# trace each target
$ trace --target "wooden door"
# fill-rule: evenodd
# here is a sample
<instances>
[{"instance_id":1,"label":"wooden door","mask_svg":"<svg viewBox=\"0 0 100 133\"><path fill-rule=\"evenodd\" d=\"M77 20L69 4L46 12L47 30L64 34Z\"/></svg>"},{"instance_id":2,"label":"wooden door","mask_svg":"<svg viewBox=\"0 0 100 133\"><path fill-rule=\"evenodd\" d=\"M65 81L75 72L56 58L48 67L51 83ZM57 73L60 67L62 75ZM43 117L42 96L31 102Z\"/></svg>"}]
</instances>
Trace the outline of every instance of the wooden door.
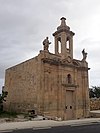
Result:
<instances>
[{"instance_id":1,"label":"wooden door","mask_svg":"<svg viewBox=\"0 0 100 133\"><path fill-rule=\"evenodd\" d=\"M65 107L66 111L66 119L68 120L73 119L74 115L73 117L73 111L74 107L73 104L74 106L73 101L73 91L66 91L66 103Z\"/></svg>"}]
</instances>

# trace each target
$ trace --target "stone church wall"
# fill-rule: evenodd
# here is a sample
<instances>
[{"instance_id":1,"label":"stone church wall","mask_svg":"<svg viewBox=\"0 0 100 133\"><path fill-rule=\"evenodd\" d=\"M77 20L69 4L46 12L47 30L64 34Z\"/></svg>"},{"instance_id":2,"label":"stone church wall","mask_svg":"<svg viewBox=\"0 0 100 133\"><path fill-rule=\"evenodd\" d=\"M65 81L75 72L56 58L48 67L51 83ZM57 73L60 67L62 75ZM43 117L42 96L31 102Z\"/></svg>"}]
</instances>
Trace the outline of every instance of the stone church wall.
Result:
<instances>
[{"instance_id":1,"label":"stone church wall","mask_svg":"<svg viewBox=\"0 0 100 133\"><path fill-rule=\"evenodd\" d=\"M41 72L39 71L38 58L36 57L32 59L31 59L20 64L10 68L6 70L6 79L8 80L5 80L6 91L8 91L9 92L7 98L6 107L4 104L4 109L5 107L9 110L20 112L23 112L25 108L25 110L35 108L37 107L37 91L39 91L35 88L38 88L39 82L39 76L38 72Z\"/></svg>"}]
</instances>

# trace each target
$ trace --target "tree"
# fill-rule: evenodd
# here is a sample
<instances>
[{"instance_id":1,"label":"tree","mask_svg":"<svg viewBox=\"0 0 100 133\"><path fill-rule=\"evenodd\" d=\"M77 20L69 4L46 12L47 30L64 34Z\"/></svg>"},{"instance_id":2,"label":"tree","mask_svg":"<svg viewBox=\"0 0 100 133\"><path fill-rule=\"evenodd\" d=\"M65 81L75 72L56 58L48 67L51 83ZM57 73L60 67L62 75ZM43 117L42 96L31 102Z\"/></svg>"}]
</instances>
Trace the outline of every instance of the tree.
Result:
<instances>
[{"instance_id":1,"label":"tree","mask_svg":"<svg viewBox=\"0 0 100 133\"><path fill-rule=\"evenodd\" d=\"M93 86L94 92L95 93L95 97L99 98L100 96L100 87Z\"/></svg>"},{"instance_id":2,"label":"tree","mask_svg":"<svg viewBox=\"0 0 100 133\"><path fill-rule=\"evenodd\" d=\"M90 88L89 91L89 96L90 98L94 98L95 96L95 94L93 88Z\"/></svg>"},{"instance_id":3,"label":"tree","mask_svg":"<svg viewBox=\"0 0 100 133\"><path fill-rule=\"evenodd\" d=\"M95 98L93 97L100 98L100 87L96 86L91 86L93 87L89 90L89 94L90 98Z\"/></svg>"},{"instance_id":4,"label":"tree","mask_svg":"<svg viewBox=\"0 0 100 133\"><path fill-rule=\"evenodd\" d=\"M5 98L7 97L8 93L7 91L2 91L2 94L0 94L0 111L3 111L3 100L5 102L6 101Z\"/></svg>"}]
</instances>

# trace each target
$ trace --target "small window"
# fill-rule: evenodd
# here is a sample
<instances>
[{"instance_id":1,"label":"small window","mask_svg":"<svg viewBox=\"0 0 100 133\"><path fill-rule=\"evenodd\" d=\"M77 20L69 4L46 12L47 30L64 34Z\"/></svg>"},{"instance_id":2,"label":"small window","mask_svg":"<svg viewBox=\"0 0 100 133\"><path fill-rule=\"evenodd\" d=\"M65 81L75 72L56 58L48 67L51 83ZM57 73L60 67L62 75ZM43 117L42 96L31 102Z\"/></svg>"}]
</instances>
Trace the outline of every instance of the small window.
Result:
<instances>
[{"instance_id":1,"label":"small window","mask_svg":"<svg viewBox=\"0 0 100 133\"><path fill-rule=\"evenodd\" d=\"M67 80L68 84L71 84L72 83L72 79L70 74L67 75Z\"/></svg>"},{"instance_id":2,"label":"small window","mask_svg":"<svg viewBox=\"0 0 100 133\"><path fill-rule=\"evenodd\" d=\"M69 107L65 106L66 109Z\"/></svg>"},{"instance_id":3,"label":"small window","mask_svg":"<svg viewBox=\"0 0 100 133\"><path fill-rule=\"evenodd\" d=\"M70 106L70 109L72 109L72 106Z\"/></svg>"}]
</instances>

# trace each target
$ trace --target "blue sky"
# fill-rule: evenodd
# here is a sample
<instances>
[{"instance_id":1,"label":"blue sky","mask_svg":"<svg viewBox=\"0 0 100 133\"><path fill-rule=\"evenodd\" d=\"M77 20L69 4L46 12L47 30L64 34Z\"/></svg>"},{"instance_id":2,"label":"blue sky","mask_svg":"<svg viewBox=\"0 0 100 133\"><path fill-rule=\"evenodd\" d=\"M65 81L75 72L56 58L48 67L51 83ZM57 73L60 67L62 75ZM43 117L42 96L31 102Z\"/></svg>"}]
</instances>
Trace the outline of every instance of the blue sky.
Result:
<instances>
[{"instance_id":1,"label":"blue sky","mask_svg":"<svg viewBox=\"0 0 100 133\"><path fill-rule=\"evenodd\" d=\"M99 49L100 51L100 0L52 0L54 1L48 0L0 0L0 92L3 84L4 86L5 69L15 65L24 61L37 55L42 48L42 42L47 35L52 43L50 46L50 52L54 52L54 42L52 34L53 33L55 32L57 27L60 23L60 18L63 16L67 18L66 22L73 32L75 32L74 41L73 46L74 44L74 58L78 59L82 59L82 55L81 52L84 47L87 53L88 53L88 57L87 60L91 69L89 72L89 86L100 86L100 63L99 59L100 55Z\"/></svg>"}]
</instances>

